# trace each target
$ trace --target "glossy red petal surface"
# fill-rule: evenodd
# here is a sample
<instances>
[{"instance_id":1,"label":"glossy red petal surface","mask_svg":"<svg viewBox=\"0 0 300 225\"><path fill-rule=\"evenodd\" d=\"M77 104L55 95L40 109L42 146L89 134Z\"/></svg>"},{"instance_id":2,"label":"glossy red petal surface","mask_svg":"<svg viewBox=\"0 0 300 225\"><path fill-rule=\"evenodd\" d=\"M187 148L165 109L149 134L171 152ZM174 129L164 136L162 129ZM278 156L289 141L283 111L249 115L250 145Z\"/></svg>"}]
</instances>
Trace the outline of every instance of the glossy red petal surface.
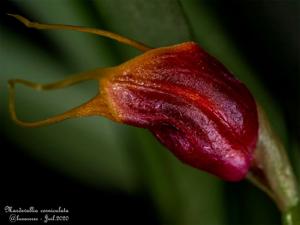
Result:
<instances>
[{"instance_id":1,"label":"glossy red petal surface","mask_svg":"<svg viewBox=\"0 0 300 225\"><path fill-rule=\"evenodd\" d=\"M226 180L237 181L244 178L249 168L257 140L258 130L258 121L255 101L247 88L230 73L224 66L193 42L189 42L165 48L154 49L117 67L112 76L106 78L104 92L111 103L120 121L124 123L149 129L155 135L157 139L169 149L182 161L192 166L209 172Z\"/></svg>"}]
</instances>

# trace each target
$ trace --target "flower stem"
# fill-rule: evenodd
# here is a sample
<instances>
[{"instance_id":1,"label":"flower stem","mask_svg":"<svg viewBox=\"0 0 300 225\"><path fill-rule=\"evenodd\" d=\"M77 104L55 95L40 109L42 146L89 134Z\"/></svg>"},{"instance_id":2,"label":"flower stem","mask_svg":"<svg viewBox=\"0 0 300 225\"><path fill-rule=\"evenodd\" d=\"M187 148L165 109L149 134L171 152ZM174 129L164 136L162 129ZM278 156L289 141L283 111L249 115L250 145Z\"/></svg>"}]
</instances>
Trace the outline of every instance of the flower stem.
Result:
<instances>
[{"instance_id":1,"label":"flower stem","mask_svg":"<svg viewBox=\"0 0 300 225\"><path fill-rule=\"evenodd\" d=\"M275 134L272 129L266 115L260 106L258 107L259 123L259 137L252 166L247 178L255 185L271 197L278 207L282 214L282 220L284 225L300 225L299 196L297 188L296 181L292 168L285 150L284 146Z\"/></svg>"},{"instance_id":2,"label":"flower stem","mask_svg":"<svg viewBox=\"0 0 300 225\"><path fill-rule=\"evenodd\" d=\"M283 225L300 225L300 205L298 202L297 206L296 206L292 208L288 211L282 214L282 221Z\"/></svg>"}]
</instances>

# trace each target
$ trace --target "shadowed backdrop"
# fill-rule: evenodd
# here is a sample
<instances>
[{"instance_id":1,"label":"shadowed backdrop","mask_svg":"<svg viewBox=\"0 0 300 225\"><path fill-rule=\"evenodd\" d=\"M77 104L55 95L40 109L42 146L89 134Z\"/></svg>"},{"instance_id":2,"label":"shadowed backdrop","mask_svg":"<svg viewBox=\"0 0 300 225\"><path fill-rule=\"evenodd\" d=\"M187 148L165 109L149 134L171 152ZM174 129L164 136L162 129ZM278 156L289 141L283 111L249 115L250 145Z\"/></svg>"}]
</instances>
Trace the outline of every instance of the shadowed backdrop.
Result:
<instances>
[{"instance_id":1,"label":"shadowed backdrop","mask_svg":"<svg viewBox=\"0 0 300 225\"><path fill-rule=\"evenodd\" d=\"M266 109L275 130L284 142L298 177L300 173L299 162L299 120L299 51L299 1L239 1L156 0L148 1L96 0L92 1L70 0L27 0L5 1L1 2L0 35L0 117L1 181L0 210L5 206L46 208L62 206L69 209L70 224L187 224L191 225L206 224L280 224L279 213L269 198L246 181L238 183L226 183L210 175L182 164L152 137L150 133L144 130L114 123L104 118L95 117L71 120L44 128L30 129L19 127L10 120L7 108L7 79L18 78L39 82L50 82L62 79L70 75L100 67L117 65L139 54L136 50L107 39L93 35L69 31L40 31L26 28L16 20L4 14L11 13L20 14L34 21L96 27L114 32L135 39L153 47L158 47L193 40L217 58L248 86L256 98ZM70 88L48 92L36 92L17 85L17 112L21 119L34 120L59 113L82 103L92 97L97 91L96 83L86 82ZM8 218L0 211L0 220L7 224Z\"/></svg>"}]
</instances>

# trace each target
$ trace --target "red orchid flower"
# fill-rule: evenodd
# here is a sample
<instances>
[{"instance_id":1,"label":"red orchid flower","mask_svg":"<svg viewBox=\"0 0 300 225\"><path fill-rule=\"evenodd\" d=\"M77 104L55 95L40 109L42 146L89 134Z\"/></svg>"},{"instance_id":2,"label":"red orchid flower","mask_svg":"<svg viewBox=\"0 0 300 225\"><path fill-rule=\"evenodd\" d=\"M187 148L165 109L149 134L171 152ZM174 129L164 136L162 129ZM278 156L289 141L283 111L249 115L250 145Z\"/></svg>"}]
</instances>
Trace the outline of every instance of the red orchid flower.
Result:
<instances>
[{"instance_id":1,"label":"red orchid flower","mask_svg":"<svg viewBox=\"0 0 300 225\"><path fill-rule=\"evenodd\" d=\"M28 27L39 29L61 29L92 33L110 38L129 45L143 51L143 54L118 66L107 68L102 68L80 74L52 84L39 84L28 81L17 79L9 81L9 109L12 118L17 124L27 127L37 127L58 122L69 118L96 115L104 116L114 121L147 129L182 162L194 167L208 172L228 181L238 181L246 177L264 191L274 200L281 211L286 224L291 224L299 218L296 207L299 202L299 196L296 186L296 182L287 156L281 143L273 132L266 116L261 108L257 106L255 101L248 89L239 81L219 62L202 49L199 45L193 42L188 42L177 45L152 49L138 42L107 31L96 29L76 26L43 24L32 22L21 16L9 14L23 23ZM21 83L37 90L46 90L62 88L82 81L96 79L99 84L99 91L97 95L86 103L62 114L44 120L33 122L24 122L17 118L15 108L15 84Z\"/></svg>"},{"instance_id":2,"label":"red orchid flower","mask_svg":"<svg viewBox=\"0 0 300 225\"><path fill-rule=\"evenodd\" d=\"M62 29L77 30L94 33L109 37L138 48L146 52L141 55L115 67L98 69L78 75L57 83L43 85L21 80L13 80L9 81L11 89L10 110L13 118L19 125L34 127L45 125L73 117L100 115L115 121L147 129L181 161L192 166L211 173L225 180L232 181L239 181L245 177L250 167L258 137L258 120L256 104L252 96L244 84L239 81L219 62L202 49L199 45L193 42L188 42L172 46L151 49L139 43L109 32L89 28L61 25L52 25L33 23L20 16L12 15L29 27L41 29ZM39 90L61 88L88 79L96 79L99 83L99 93L91 100L85 104L60 115L39 122L24 122L17 119L14 104L14 83L21 83Z\"/></svg>"}]
</instances>

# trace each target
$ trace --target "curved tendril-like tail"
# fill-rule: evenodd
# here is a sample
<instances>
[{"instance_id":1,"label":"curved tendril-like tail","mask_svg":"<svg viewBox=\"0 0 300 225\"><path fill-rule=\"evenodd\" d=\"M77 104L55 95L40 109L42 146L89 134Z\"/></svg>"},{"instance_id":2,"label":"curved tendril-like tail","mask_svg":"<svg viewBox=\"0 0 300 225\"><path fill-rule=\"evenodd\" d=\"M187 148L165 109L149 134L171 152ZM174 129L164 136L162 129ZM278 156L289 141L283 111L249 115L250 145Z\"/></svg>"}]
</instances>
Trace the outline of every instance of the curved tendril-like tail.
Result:
<instances>
[{"instance_id":1,"label":"curved tendril-like tail","mask_svg":"<svg viewBox=\"0 0 300 225\"><path fill-rule=\"evenodd\" d=\"M9 87L9 111L12 118L16 123L22 126L27 127L38 127L56 123L63 120L76 117L99 115L107 117L113 120L116 120L111 114L108 109L107 105L100 93L96 96L86 103L68 111L62 114L42 120L33 122L29 122L23 121L18 118L16 114L15 99L15 86L17 83L25 85L32 88L36 90L51 90L66 87L87 80L96 79L98 80L99 78L107 73L109 69L96 69L96 70L87 72L77 75L71 77L61 81L53 83L47 84L40 84L29 81L18 79L10 80L8 81ZM25 25L26 27L38 29L51 29L70 30L82 32L95 34L101 36L107 37L133 47L139 50L144 52L150 50L151 48L143 44L133 40L111 32L99 29L84 27L67 25L57 24L44 24L30 21L24 17L19 15L11 14L6 14L15 18Z\"/></svg>"},{"instance_id":2,"label":"curved tendril-like tail","mask_svg":"<svg viewBox=\"0 0 300 225\"><path fill-rule=\"evenodd\" d=\"M59 115L54 116L43 120L31 122L23 121L19 119L16 114L15 99L15 85L19 83L32 88L36 90L52 90L62 88L73 85L79 82L93 79L97 80L106 73L105 70L107 69L97 69L95 70L72 76L69 78L53 83L46 84L32 83L34 82L18 79L10 80L8 81L9 87L9 112L13 121L14 121L19 125L25 127L39 127L55 123L71 118L87 116L101 115L109 118L113 119L109 112L106 104L100 94L97 95L86 103L72 109Z\"/></svg>"},{"instance_id":3,"label":"curved tendril-like tail","mask_svg":"<svg viewBox=\"0 0 300 225\"><path fill-rule=\"evenodd\" d=\"M6 14L15 18L21 22L26 26L30 28L41 29L53 29L70 30L88 33L91 33L109 38L128 45L133 47L141 51L145 52L151 49L151 48L141 43L136 41L117 34L107 31L99 29L86 27L68 25L56 24L45 24L34 22L29 21L29 20L22 16L13 14Z\"/></svg>"}]
</instances>

